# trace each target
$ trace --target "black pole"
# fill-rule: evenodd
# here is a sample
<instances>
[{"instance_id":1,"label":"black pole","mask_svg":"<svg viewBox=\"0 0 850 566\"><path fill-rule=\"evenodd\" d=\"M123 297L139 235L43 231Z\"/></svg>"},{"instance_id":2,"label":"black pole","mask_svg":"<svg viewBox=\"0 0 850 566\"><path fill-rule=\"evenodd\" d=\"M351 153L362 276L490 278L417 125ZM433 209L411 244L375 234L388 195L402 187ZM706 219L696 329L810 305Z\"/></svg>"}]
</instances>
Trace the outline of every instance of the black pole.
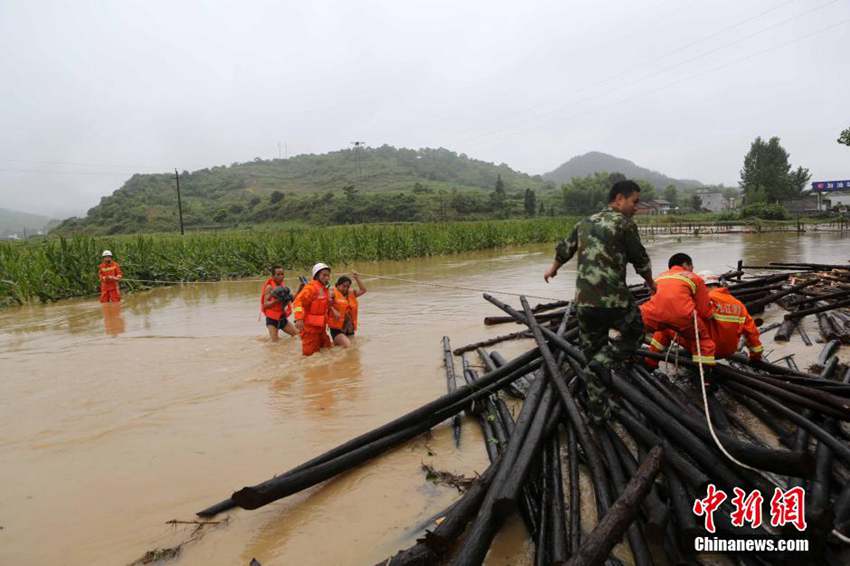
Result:
<instances>
[{"instance_id":1,"label":"black pole","mask_svg":"<svg viewBox=\"0 0 850 566\"><path fill-rule=\"evenodd\" d=\"M184 229L182 208L182 204L180 192L179 175L177 169L175 169L175 174L177 194L178 204L179 221L180 225L180 231L181 235L184 235Z\"/></svg>"}]
</instances>

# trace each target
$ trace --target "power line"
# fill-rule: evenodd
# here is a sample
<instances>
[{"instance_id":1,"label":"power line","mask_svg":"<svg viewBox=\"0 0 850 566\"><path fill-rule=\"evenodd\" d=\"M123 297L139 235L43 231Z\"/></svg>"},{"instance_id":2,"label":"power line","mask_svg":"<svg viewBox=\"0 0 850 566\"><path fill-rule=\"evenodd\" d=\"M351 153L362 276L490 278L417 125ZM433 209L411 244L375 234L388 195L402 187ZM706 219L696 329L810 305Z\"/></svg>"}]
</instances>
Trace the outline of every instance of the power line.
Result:
<instances>
[{"instance_id":1,"label":"power line","mask_svg":"<svg viewBox=\"0 0 850 566\"><path fill-rule=\"evenodd\" d=\"M630 82L630 86L640 83L698 60L722 50L735 46L766 32L794 21L802 17L836 3L840 0L830 0L825 3L796 14L729 43L716 47L686 60L646 74ZM595 94L555 106L549 109L536 112L529 118L518 118L523 124L513 127L499 128L473 135L469 139L473 140L528 129L533 126L529 125L527 121L551 116L567 107L597 100L600 94ZM678 49L678 51L729 30L742 25L774 10L776 8L765 11L758 15L746 19ZM618 73L579 89L574 93L580 93L588 91L622 76L622 73ZM662 60L675 53L669 52L658 60ZM781 7L791 2L787 2L778 6Z\"/></svg>"},{"instance_id":2,"label":"power line","mask_svg":"<svg viewBox=\"0 0 850 566\"><path fill-rule=\"evenodd\" d=\"M618 105L636 98L657 92L706 74L712 73L758 56L811 38L819 35L822 33L841 26L850 23L850 18L846 19L817 30L811 33L765 49L747 55L720 65L676 80L661 86L620 99L614 101L587 112L580 112L564 117L564 119L568 119L586 115L594 111L603 110L612 106Z\"/></svg>"}]
</instances>

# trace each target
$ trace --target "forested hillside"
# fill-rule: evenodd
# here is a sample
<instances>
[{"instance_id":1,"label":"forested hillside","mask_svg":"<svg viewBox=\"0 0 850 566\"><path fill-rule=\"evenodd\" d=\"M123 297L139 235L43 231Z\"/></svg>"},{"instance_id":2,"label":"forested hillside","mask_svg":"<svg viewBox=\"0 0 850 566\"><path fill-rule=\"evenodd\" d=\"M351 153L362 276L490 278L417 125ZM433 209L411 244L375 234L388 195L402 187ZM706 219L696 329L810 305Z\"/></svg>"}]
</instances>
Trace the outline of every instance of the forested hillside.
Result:
<instances>
[{"instance_id":1,"label":"forested hillside","mask_svg":"<svg viewBox=\"0 0 850 566\"><path fill-rule=\"evenodd\" d=\"M386 145L376 148L361 147L317 155L301 155L286 159L256 160L181 173L180 179L185 225L190 228L224 226L262 222L351 223L355 222L427 220L458 218L504 217L522 213L530 206L540 210L537 202L528 202L527 190L538 192L546 187L542 178L518 172L503 164L498 165L478 160L444 149L399 149ZM174 230L177 226L177 204L174 174L136 174L111 195L106 197L83 218L68 219L56 230L60 233L124 233Z\"/></svg>"}]
</instances>

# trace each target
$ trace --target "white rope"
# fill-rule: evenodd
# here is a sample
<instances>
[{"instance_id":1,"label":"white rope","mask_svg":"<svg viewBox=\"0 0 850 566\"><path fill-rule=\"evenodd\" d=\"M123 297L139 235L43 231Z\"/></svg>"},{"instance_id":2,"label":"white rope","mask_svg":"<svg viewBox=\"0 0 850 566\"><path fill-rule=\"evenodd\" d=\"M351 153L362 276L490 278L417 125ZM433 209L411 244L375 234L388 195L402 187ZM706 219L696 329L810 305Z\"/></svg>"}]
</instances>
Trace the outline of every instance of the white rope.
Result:
<instances>
[{"instance_id":1,"label":"white rope","mask_svg":"<svg viewBox=\"0 0 850 566\"><path fill-rule=\"evenodd\" d=\"M697 356L704 408L705 416L711 436L719 449L727 458L741 467L755 471L760 472L757 468L752 467L741 462L731 455L722 444L715 432L710 415L708 400L706 389L700 344L700 339L698 325L697 313L695 309L693 313L693 318L697 351Z\"/></svg>"},{"instance_id":2,"label":"white rope","mask_svg":"<svg viewBox=\"0 0 850 566\"><path fill-rule=\"evenodd\" d=\"M524 296L530 298L540 299L552 301L564 300L550 297L540 296L524 293L517 293L472 287L455 285L445 285L437 283L417 281L416 280L390 276L384 276L359 272L357 272L361 275L372 278L394 280L422 286L428 286L456 290L463 290L493 294L509 295L517 297Z\"/></svg>"}]
</instances>

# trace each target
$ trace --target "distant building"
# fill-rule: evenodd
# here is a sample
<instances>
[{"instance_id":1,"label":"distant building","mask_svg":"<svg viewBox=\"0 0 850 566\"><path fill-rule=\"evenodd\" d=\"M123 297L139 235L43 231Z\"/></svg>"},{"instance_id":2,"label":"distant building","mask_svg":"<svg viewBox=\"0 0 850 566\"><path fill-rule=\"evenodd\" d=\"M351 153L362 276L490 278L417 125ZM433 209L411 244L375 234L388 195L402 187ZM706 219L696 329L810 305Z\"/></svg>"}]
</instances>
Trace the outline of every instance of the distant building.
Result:
<instances>
[{"instance_id":1,"label":"distant building","mask_svg":"<svg viewBox=\"0 0 850 566\"><path fill-rule=\"evenodd\" d=\"M697 194L701 201L701 208L716 213L735 209L737 204L737 200L735 197L727 198L722 192L706 191L698 191Z\"/></svg>"},{"instance_id":2,"label":"distant building","mask_svg":"<svg viewBox=\"0 0 850 566\"><path fill-rule=\"evenodd\" d=\"M827 195L824 195L823 200L829 204L825 208L829 209L838 207L839 208L846 208L850 207L850 193L831 193Z\"/></svg>"},{"instance_id":3,"label":"distant building","mask_svg":"<svg viewBox=\"0 0 850 566\"><path fill-rule=\"evenodd\" d=\"M795 214L818 213L819 201L818 196L814 195L810 196L804 196L798 199L787 200L782 203L785 208L789 213Z\"/></svg>"},{"instance_id":4,"label":"distant building","mask_svg":"<svg viewBox=\"0 0 850 566\"><path fill-rule=\"evenodd\" d=\"M671 203L669 201L661 199L654 199L656 200L640 201L636 208L636 214L643 215L659 215L668 214L672 209Z\"/></svg>"}]
</instances>

